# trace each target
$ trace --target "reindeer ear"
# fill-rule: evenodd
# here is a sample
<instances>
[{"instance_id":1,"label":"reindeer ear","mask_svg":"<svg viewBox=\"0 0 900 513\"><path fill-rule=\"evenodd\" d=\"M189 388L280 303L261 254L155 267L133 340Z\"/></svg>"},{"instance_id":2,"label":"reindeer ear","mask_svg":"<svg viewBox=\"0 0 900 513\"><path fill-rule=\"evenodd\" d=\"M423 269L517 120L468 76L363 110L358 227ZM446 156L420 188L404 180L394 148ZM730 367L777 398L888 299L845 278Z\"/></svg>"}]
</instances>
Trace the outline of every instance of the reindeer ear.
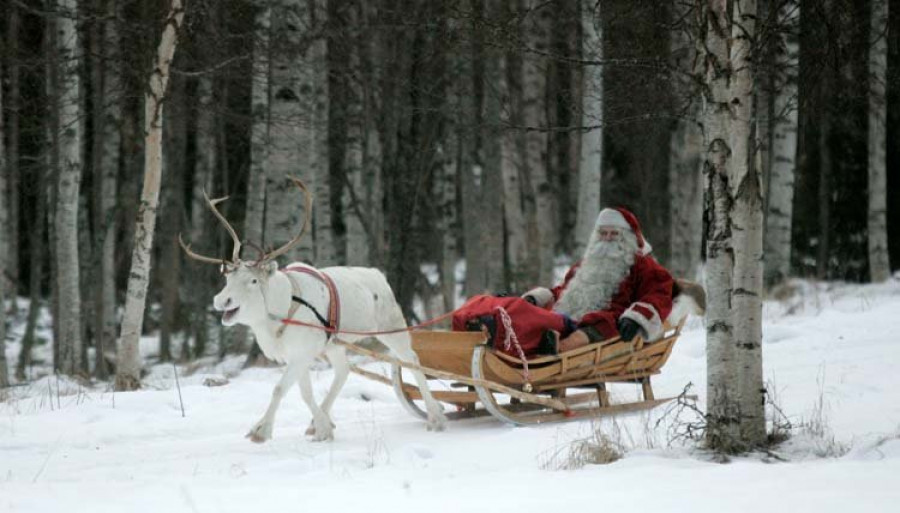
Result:
<instances>
[{"instance_id":1,"label":"reindeer ear","mask_svg":"<svg viewBox=\"0 0 900 513\"><path fill-rule=\"evenodd\" d=\"M277 262L273 261L269 261L264 264L264 269L268 276L272 276L278 270L278 266Z\"/></svg>"}]
</instances>

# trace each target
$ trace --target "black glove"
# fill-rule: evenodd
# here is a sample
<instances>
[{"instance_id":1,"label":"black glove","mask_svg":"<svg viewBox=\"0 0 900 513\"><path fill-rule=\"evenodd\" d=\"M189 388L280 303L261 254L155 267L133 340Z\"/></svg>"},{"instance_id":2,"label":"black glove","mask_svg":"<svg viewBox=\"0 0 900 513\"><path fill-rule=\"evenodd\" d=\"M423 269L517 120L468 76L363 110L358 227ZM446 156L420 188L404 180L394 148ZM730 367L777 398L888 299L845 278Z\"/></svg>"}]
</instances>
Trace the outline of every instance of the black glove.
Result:
<instances>
[{"instance_id":1,"label":"black glove","mask_svg":"<svg viewBox=\"0 0 900 513\"><path fill-rule=\"evenodd\" d=\"M623 318L625 317L619 319L618 324L618 330L623 341L629 342L636 336L641 328L637 322L629 318Z\"/></svg>"},{"instance_id":2,"label":"black glove","mask_svg":"<svg viewBox=\"0 0 900 513\"><path fill-rule=\"evenodd\" d=\"M531 304L536 306L536 300L533 296L529 295L525 295L523 299L527 302Z\"/></svg>"}]
</instances>

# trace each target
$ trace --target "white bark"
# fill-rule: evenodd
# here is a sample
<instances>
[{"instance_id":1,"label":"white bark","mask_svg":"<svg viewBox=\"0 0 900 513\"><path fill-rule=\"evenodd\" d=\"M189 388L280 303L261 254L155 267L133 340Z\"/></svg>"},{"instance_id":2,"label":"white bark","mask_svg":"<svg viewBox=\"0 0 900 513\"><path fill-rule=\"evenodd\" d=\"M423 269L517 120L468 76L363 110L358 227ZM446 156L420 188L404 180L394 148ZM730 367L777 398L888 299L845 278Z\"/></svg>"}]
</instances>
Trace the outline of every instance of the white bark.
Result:
<instances>
[{"instance_id":1,"label":"white bark","mask_svg":"<svg viewBox=\"0 0 900 513\"><path fill-rule=\"evenodd\" d=\"M576 241L575 255L582 254L592 232L600 206L601 181L602 171L603 129L599 127L603 121L603 67L599 65L589 65L584 67L582 75L581 99L582 105L582 126L599 126L597 128L581 133L580 160L578 175L578 198L575 234ZM583 1L581 12L582 36L582 52L584 60L599 61L603 58L602 43L601 2Z\"/></svg>"},{"instance_id":2,"label":"white bark","mask_svg":"<svg viewBox=\"0 0 900 513\"><path fill-rule=\"evenodd\" d=\"M273 45L271 57L270 142L267 162L263 242L266 246L277 247L294 237L302 224L303 207L302 201L288 175L298 176L318 197L320 192L316 174L315 79L314 61L311 48L302 48L301 40L310 32L312 24L311 6L304 0L287 0L274 9L272 21L273 36L279 44ZM314 237L304 237L284 258L285 262L294 260L312 261L314 257ZM321 205L316 205L315 219L324 214L319 210Z\"/></svg>"},{"instance_id":3,"label":"white bark","mask_svg":"<svg viewBox=\"0 0 900 513\"><path fill-rule=\"evenodd\" d=\"M139 346L149 276L152 244L158 206L162 171L162 142L163 104L169 77L169 70L177 44L177 33L182 24L184 13L181 0L172 0L171 6L158 48L154 69L149 78L149 87L145 96L144 125L145 133L144 180L128 283L124 316L121 331L121 344L117 360L116 390L132 390L140 387L141 360Z\"/></svg>"},{"instance_id":4,"label":"white bark","mask_svg":"<svg viewBox=\"0 0 900 513\"><path fill-rule=\"evenodd\" d=\"M886 161L886 98L887 44L886 24L888 17L888 0L872 0L870 17L872 42L869 51L869 105L868 128L868 250L871 282L885 282L890 276L890 267L887 238Z\"/></svg>"},{"instance_id":5,"label":"white bark","mask_svg":"<svg viewBox=\"0 0 900 513\"><path fill-rule=\"evenodd\" d=\"M56 365L63 373L72 374L83 370L85 364L81 360L82 347L81 326L81 303L79 283L78 203L82 169L81 148L80 81L78 66L80 58L80 43L76 25L77 2L73 0L58 0L57 9L63 13L56 19L57 43L58 88L55 92L56 108L59 114L59 163L57 189L57 201L54 219L56 238L56 271L55 282L59 297L59 308L57 320L59 330L59 360Z\"/></svg>"},{"instance_id":6,"label":"white bark","mask_svg":"<svg viewBox=\"0 0 900 513\"><path fill-rule=\"evenodd\" d=\"M729 183L734 200L732 217L734 257L733 284L731 301L734 330L735 360L737 372L738 405L741 416L740 429L741 440L750 447L760 447L766 440L764 403L765 395L762 373L762 353L761 349L763 273L763 190L752 138L754 77L753 72L753 41L755 33L756 0L740 0L734 2L732 33L731 61L733 66L731 102L734 121L731 136L734 165Z\"/></svg>"},{"instance_id":7,"label":"white bark","mask_svg":"<svg viewBox=\"0 0 900 513\"><path fill-rule=\"evenodd\" d=\"M786 279L790 273L794 188L797 146L798 142L798 96L797 75L799 55L799 26L800 6L789 1L782 7L783 11L778 16L784 25L781 44L775 56L776 68L784 77L778 77L775 89L772 146L770 155L771 165L766 192L767 201L765 235L765 269L766 283L774 285Z\"/></svg>"},{"instance_id":8,"label":"white bark","mask_svg":"<svg viewBox=\"0 0 900 513\"><path fill-rule=\"evenodd\" d=\"M696 88L690 78L699 72L696 45L687 32L694 26L687 20L686 25L675 28L671 36L671 48L676 77L675 88L677 104L685 105L678 111L683 115L678 120L670 141L669 193L670 199L670 242L671 248L668 266L673 275L693 279L699 276L702 244L703 188L702 165L703 132L700 122L700 101L695 96ZM673 9L675 19L685 19L687 8Z\"/></svg>"},{"instance_id":9,"label":"white bark","mask_svg":"<svg viewBox=\"0 0 900 513\"><path fill-rule=\"evenodd\" d=\"M705 132L709 231L707 235L708 288L707 337L709 443L716 451L737 452L760 446L765 440L765 427L761 355L762 226L762 188L759 174L754 165L753 147L751 143L753 78L750 63L751 40L754 33L755 0L740 0L734 3L733 24L727 12L728 1L709 0L709 26L707 32L707 83L710 95L705 111Z\"/></svg>"},{"instance_id":10,"label":"white bark","mask_svg":"<svg viewBox=\"0 0 900 513\"><path fill-rule=\"evenodd\" d=\"M548 177L547 161L548 139L547 133L543 131L547 124L545 95L547 86L546 58L528 53L523 56L522 82L523 88L523 119L526 126L533 129L525 132L525 165L530 187L527 196L534 201L534 208L525 207L529 217L529 252L533 259L531 271L539 284L551 283L555 248L556 220L554 205L554 195ZM536 0L524 0L525 7L530 11L528 17L529 22L524 34L527 45L539 51L549 51L550 6Z\"/></svg>"}]
</instances>

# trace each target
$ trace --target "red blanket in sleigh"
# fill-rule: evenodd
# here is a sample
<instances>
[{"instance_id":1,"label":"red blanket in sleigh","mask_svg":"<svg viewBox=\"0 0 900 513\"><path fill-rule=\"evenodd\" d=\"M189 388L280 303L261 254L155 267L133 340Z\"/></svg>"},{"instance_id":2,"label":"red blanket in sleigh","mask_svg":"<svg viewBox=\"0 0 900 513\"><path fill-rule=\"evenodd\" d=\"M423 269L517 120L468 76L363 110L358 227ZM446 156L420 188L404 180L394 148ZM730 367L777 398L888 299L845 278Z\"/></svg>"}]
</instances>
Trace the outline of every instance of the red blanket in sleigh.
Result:
<instances>
[{"instance_id":1,"label":"red blanket in sleigh","mask_svg":"<svg viewBox=\"0 0 900 513\"><path fill-rule=\"evenodd\" d=\"M559 332L561 337L565 337L576 328L572 320L560 314L544 308L536 306L519 297L499 297L487 295L479 295L471 298L452 315L452 329L456 331L480 330L485 326L490 333L494 349L519 358L527 359L538 356L538 347L545 331L552 330Z\"/></svg>"}]
</instances>

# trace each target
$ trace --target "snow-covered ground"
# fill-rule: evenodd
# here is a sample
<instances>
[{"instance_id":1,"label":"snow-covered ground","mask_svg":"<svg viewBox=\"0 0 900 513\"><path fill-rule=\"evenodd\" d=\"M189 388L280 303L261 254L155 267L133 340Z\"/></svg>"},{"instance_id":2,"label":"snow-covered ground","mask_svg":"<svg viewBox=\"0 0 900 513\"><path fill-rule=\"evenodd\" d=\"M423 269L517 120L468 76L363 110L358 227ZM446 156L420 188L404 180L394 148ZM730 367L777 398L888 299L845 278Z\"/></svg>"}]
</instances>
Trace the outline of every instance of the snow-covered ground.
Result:
<instances>
[{"instance_id":1,"label":"snow-covered ground","mask_svg":"<svg viewBox=\"0 0 900 513\"><path fill-rule=\"evenodd\" d=\"M488 418L452 422L444 433L428 433L423 422L407 414L387 387L352 374L334 408L335 441L313 444L302 435L311 417L295 391L282 405L272 441L258 446L242 437L263 412L280 373L278 368L239 370L239 358L200 369L179 368L180 401L172 365L154 367L141 392L113 394L105 385L89 388L51 377L10 389L11 398L0 404L0 512L227 512L278 511L455 512L590 511L795 512L900 511L900 278L886 284L871 286L797 283L798 293L786 300L766 302L764 328L764 372L775 401L795 427L793 439L770 454L739 458L722 465L691 445L669 444L671 430L680 424L662 408L605 422L586 422L514 428ZM662 375L655 380L656 396L675 395L690 381L702 407L705 393L705 333L696 319L684 333ZM626 449L624 458L607 465L588 465L576 470L559 470L573 461L568 448L599 431ZM320 398L330 382L331 372L324 367L313 374ZM620 399L637 398L636 386L619 386L612 391ZM226 386L203 386L209 377L230 379ZM14 363L19 344L8 344L8 360Z\"/></svg>"}]
</instances>

